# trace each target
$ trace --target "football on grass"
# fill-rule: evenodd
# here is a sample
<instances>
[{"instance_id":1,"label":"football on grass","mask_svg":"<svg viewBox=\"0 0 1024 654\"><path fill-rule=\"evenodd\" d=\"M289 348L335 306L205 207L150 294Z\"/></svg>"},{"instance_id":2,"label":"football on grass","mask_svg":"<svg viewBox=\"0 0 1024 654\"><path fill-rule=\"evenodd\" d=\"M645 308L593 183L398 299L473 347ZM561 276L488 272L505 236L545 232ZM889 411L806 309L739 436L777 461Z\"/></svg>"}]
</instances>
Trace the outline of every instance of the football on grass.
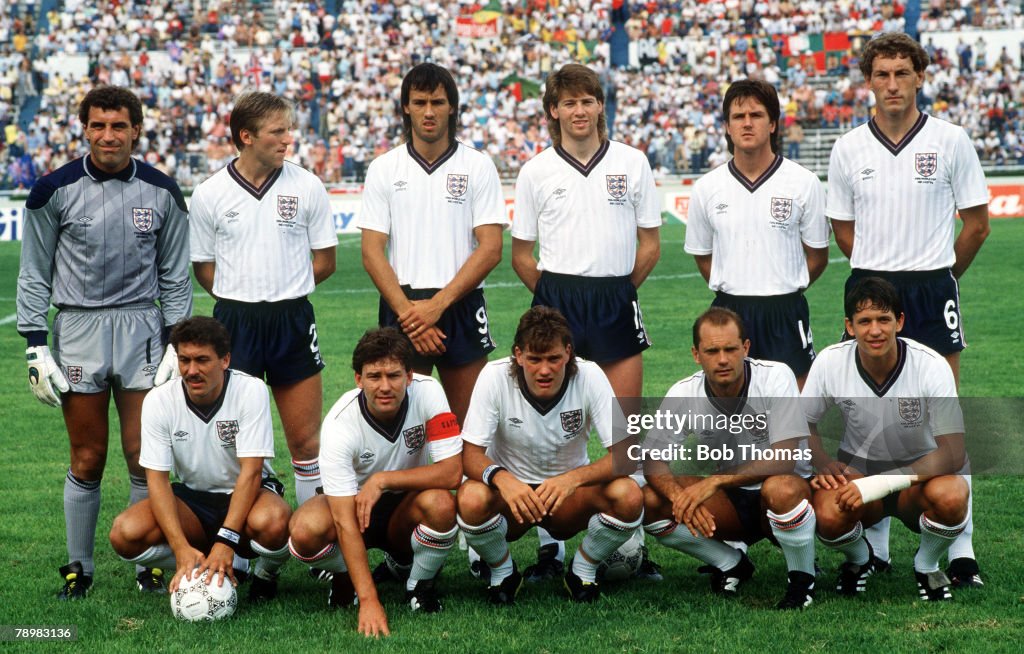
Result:
<instances>
[{"instance_id":1,"label":"football on grass","mask_svg":"<svg viewBox=\"0 0 1024 654\"><path fill-rule=\"evenodd\" d=\"M225 579L222 585L218 585L219 577L207 586L208 571L189 579L186 575L181 581L178 588L170 597L172 613L176 618L190 622L219 620L231 616L235 611L237 604L236 590L229 579Z\"/></svg>"}]
</instances>

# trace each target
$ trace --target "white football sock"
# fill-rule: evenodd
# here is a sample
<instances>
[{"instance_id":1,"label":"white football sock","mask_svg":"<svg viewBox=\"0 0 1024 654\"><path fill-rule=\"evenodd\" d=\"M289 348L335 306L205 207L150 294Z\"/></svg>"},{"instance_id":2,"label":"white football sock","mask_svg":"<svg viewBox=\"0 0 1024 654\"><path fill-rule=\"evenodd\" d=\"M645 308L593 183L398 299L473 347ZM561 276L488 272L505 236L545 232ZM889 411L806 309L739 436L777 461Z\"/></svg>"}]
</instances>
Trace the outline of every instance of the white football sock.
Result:
<instances>
[{"instance_id":1,"label":"white football sock","mask_svg":"<svg viewBox=\"0 0 1024 654\"><path fill-rule=\"evenodd\" d=\"M173 551L168 544L163 543L152 546L139 555L133 558L120 557L124 560L133 563L144 568L159 568L165 571L174 571L176 568L176 560L174 556Z\"/></svg>"},{"instance_id":2,"label":"white football sock","mask_svg":"<svg viewBox=\"0 0 1024 654\"><path fill-rule=\"evenodd\" d=\"M914 559L914 570L923 573L936 572L939 568L939 559L946 552L953 540L962 534L968 522L968 517L957 525L944 525L930 520L922 513L919 519L920 531L920 544Z\"/></svg>"},{"instance_id":3,"label":"white football sock","mask_svg":"<svg viewBox=\"0 0 1024 654\"><path fill-rule=\"evenodd\" d=\"M949 547L948 556L950 561L957 558L965 558L976 559L975 553L973 547L973 533L974 529L973 514L973 498L972 475L963 475L964 480L966 481L971 492L968 504L967 524L964 530L953 542Z\"/></svg>"},{"instance_id":4,"label":"white football sock","mask_svg":"<svg viewBox=\"0 0 1024 654\"><path fill-rule=\"evenodd\" d=\"M605 513L598 513L590 517L587 533L580 545L572 561L572 571L585 582L595 583L598 565L627 541L641 525L643 516L642 511L640 516L634 521L626 522Z\"/></svg>"},{"instance_id":5,"label":"white football sock","mask_svg":"<svg viewBox=\"0 0 1024 654\"><path fill-rule=\"evenodd\" d=\"M296 499L297 505L301 505L309 499L315 496L317 488L322 484L318 458L315 458L307 461L297 461L293 459L292 463L294 474Z\"/></svg>"},{"instance_id":6,"label":"white football sock","mask_svg":"<svg viewBox=\"0 0 1024 654\"><path fill-rule=\"evenodd\" d=\"M309 557L305 557L298 553L295 549L291 539L289 539L288 548L292 556L311 567L317 568L331 572L341 573L347 572L347 566L342 555L340 547L337 543L331 543L315 554Z\"/></svg>"},{"instance_id":7,"label":"white football sock","mask_svg":"<svg viewBox=\"0 0 1024 654\"><path fill-rule=\"evenodd\" d=\"M407 590L413 590L419 580L432 580L444 564L449 552L455 545L458 532L458 526L452 527L448 532L439 532L423 524L418 524L410 537L413 554L412 566L407 583Z\"/></svg>"},{"instance_id":8,"label":"white football sock","mask_svg":"<svg viewBox=\"0 0 1024 654\"><path fill-rule=\"evenodd\" d=\"M740 562L742 555L740 551L722 542L716 540L693 535L685 526L666 519L649 524L644 527L646 532L656 538L663 545L684 552L705 563L723 571L733 568Z\"/></svg>"},{"instance_id":9,"label":"white football sock","mask_svg":"<svg viewBox=\"0 0 1024 654\"><path fill-rule=\"evenodd\" d=\"M490 585L498 585L513 572L513 563L505 537L507 533L507 522L503 515L499 514L479 525L469 525L458 516L458 525L465 534L468 545L475 550L491 569Z\"/></svg>"},{"instance_id":10,"label":"white football sock","mask_svg":"<svg viewBox=\"0 0 1024 654\"><path fill-rule=\"evenodd\" d=\"M890 529L891 519L889 516L885 516L878 522L865 530L865 538L870 544L873 550L874 556L889 563L891 559L889 548L890 542Z\"/></svg>"},{"instance_id":11,"label":"white football sock","mask_svg":"<svg viewBox=\"0 0 1024 654\"><path fill-rule=\"evenodd\" d=\"M254 540L250 540L250 548L258 555L253 572L254 575L263 579L268 580L272 579L276 577L281 567L287 562L290 557L290 553L288 544L277 550L270 550Z\"/></svg>"},{"instance_id":12,"label":"white football sock","mask_svg":"<svg viewBox=\"0 0 1024 654\"><path fill-rule=\"evenodd\" d=\"M844 534L833 540L824 539L819 533L818 538L825 547L843 552L847 560L857 565L863 565L869 562L869 550L867 542L863 537L864 531L862 523L858 521L850 532Z\"/></svg>"},{"instance_id":13,"label":"white football sock","mask_svg":"<svg viewBox=\"0 0 1024 654\"><path fill-rule=\"evenodd\" d=\"M816 516L813 508L807 500L802 500L793 510L781 515L768 510L767 514L773 535L780 545L787 563L788 570L804 572L813 576L814 574Z\"/></svg>"}]
</instances>

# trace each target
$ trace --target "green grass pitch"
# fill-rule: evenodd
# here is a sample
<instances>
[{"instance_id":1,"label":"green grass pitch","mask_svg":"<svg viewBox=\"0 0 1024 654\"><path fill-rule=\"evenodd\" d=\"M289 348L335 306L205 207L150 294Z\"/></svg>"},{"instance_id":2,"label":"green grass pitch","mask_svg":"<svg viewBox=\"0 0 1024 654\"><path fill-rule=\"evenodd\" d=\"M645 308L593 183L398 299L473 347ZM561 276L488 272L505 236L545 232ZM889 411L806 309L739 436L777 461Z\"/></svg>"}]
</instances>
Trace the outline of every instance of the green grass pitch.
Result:
<instances>
[{"instance_id":1,"label":"green grass pitch","mask_svg":"<svg viewBox=\"0 0 1024 654\"><path fill-rule=\"evenodd\" d=\"M59 412L36 403L27 388L23 358L24 342L13 329L19 244L1 243L0 252L0 389L2 461L0 488L0 625L77 625L81 651L128 652L179 650L302 652L378 650L384 652L465 652L866 651L1018 651L1024 627L1024 512L1024 483L1019 476L976 476L976 548L986 583L984 590L957 592L955 602L939 606L917 603L911 568L916 539L901 525L892 526L895 573L872 578L865 598L839 599L831 591L838 555L818 549L825 576L819 579L817 601L807 612L782 614L771 609L783 591L785 571L781 554L763 542L750 549L758 571L736 602L712 598L694 560L655 545L651 555L663 566L664 582L634 582L608 588L607 598L596 605L571 605L556 581L524 588L516 607L496 611L484 603L482 586L467 573L465 553L455 549L441 577L446 611L437 615L409 615L396 585L380 589L394 636L372 645L355 634L356 612L328 612L325 587L309 579L303 566L291 561L283 572L279 599L266 606L252 608L243 600L235 617L221 624L181 624L171 617L166 597L141 597L134 588L133 569L115 557L105 533L128 497L128 484L115 431L111 441L97 545L97 579L89 601L66 604L53 599L61 583L55 570L65 562L62 487L68 460L68 444ZM1021 397L1020 321L1024 316L1023 221L994 221L992 234L960 286L969 348L962 357L962 395L976 397ZM645 321L655 345L646 354L645 394L656 395L696 369L689 352L690 324L712 297L682 246L684 227L676 225L663 229L661 262L640 292ZM338 252L338 272L314 293L321 347L325 357L325 411L353 382L348 359L356 339L377 317L377 295L360 265L358 237L343 236ZM492 332L500 346L494 356L506 355L515 323L531 298L512 273L507 246L504 260L489 278L487 294ZM841 291L849 266L834 247L829 268L808 293L817 348L837 340L841 327ZM512 547L521 566L532 561L536 540L529 536ZM11 651L50 651L67 645L3 643ZM291 486L279 423L276 439L283 479ZM195 313L210 314L213 303L197 286Z\"/></svg>"}]
</instances>

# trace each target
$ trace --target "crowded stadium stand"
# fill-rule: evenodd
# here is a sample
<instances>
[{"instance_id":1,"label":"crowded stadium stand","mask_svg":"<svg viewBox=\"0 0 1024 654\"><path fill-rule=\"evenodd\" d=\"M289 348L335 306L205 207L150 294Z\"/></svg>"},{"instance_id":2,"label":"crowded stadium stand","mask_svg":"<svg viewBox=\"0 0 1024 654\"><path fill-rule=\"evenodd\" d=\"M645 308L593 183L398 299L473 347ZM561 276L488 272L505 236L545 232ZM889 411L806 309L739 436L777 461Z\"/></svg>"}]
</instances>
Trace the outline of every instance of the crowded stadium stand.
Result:
<instances>
[{"instance_id":1,"label":"crowded stadium stand","mask_svg":"<svg viewBox=\"0 0 1024 654\"><path fill-rule=\"evenodd\" d=\"M730 80L746 76L766 79L779 89L783 110L784 154L823 174L836 136L870 118L872 97L862 83L855 56L864 39L880 31L903 30L919 38L934 58L918 101L926 112L966 127L987 169L1024 166L1024 81L1024 17L1018 0L831 0L827 1L671 0L636 2L584 0L378 1L371 0L263 1L8 0L0 17L0 190L28 189L39 176L87 150L74 112L85 90L100 82L128 86L141 94L147 109L138 155L175 177L183 188L192 187L234 158L227 121L234 95L257 87L286 96L297 104L294 159L329 183L360 182L369 162L402 138L398 88L403 72L419 61L432 60L453 70L462 92L461 140L491 154L504 179L513 180L522 163L548 145L539 95L546 73L572 60L590 63L605 79L610 132L617 139L646 151L658 178L697 174L728 160L720 113L721 97Z\"/></svg>"}]
</instances>

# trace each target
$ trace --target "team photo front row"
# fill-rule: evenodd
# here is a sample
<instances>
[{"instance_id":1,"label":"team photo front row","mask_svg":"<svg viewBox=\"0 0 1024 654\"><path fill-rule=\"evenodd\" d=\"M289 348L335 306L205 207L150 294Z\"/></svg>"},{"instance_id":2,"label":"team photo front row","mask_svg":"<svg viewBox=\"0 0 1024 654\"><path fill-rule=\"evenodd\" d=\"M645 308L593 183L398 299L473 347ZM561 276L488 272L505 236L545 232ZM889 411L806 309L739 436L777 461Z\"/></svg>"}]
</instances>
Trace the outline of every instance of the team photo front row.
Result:
<instances>
[{"instance_id":1,"label":"team photo front row","mask_svg":"<svg viewBox=\"0 0 1024 654\"><path fill-rule=\"evenodd\" d=\"M292 512L269 462L275 456L269 396L265 383L232 368L230 334L215 318L198 316L182 320L169 334L181 376L152 390L143 402L141 455L150 495L115 518L109 540L120 558L148 569L176 570L167 587L173 593L184 580L208 571L208 584L248 582L251 602L275 598L280 567L293 556L330 584L328 606L357 608L360 634L388 635L388 617L377 593L378 582L404 582L409 608L426 614L442 610L437 578L461 532L480 564L472 570L486 582L486 601L496 605L514 604L525 580L507 545L537 526L561 540L584 534L563 579L570 599L589 603L602 597L602 563L644 532L656 542L696 557L710 573L712 593L733 597L755 571L745 547L765 538L782 550L788 572L778 609L809 607L816 594L815 540L845 555L834 588L840 596L861 594L875 568L864 528L893 515L921 536L913 567L920 600L951 600L950 583L939 562L967 523L970 489L964 478L963 422L951 368L935 351L898 335L904 317L897 291L881 278L866 278L854 284L845 301L847 341L825 348L812 365L802 394L788 365L750 358L743 320L728 308L712 307L694 321L692 355L701 370L671 386L658 412L685 418L657 424L642 440L632 434L607 377L595 363L576 357L570 325L557 310L535 305L520 318L510 356L487 363L474 386L465 423L460 425L438 380L413 372L414 346L396 327L375 328L363 334L352 355L355 388L342 395L323 420L320 443L322 489ZM677 464L691 452L720 452L712 475L680 474L660 452L678 452ZM837 450L829 451L816 426L832 405L840 406L844 426ZM607 452L591 462L586 445L593 430ZM371 571L367 550L383 549L385 561Z\"/></svg>"}]
</instances>

